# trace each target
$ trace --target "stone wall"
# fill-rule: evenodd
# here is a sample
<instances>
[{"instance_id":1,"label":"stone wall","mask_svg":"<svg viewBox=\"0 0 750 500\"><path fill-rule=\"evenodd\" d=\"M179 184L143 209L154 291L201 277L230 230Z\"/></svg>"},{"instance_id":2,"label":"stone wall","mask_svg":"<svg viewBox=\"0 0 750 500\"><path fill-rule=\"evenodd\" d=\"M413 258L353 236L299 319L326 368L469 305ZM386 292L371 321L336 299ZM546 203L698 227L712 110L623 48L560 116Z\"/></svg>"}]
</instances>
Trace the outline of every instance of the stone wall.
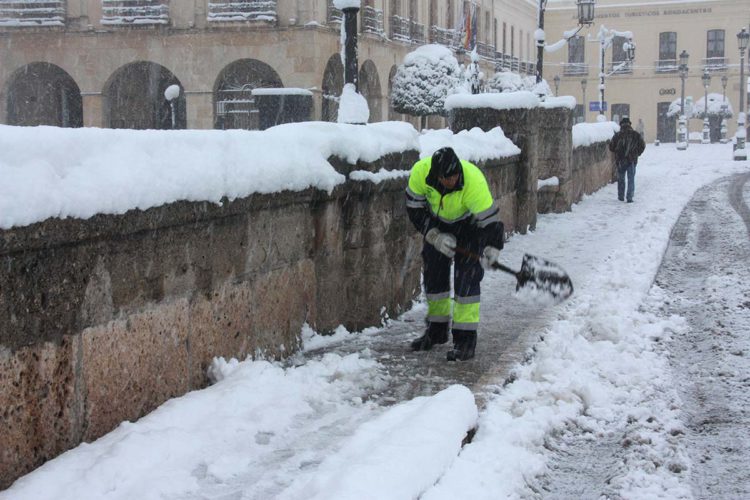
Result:
<instances>
[{"instance_id":1,"label":"stone wall","mask_svg":"<svg viewBox=\"0 0 750 500\"><path fill-rule=\"evenodd\" d=\"M87 219L51 219L29 226L0 232L0 487L82 441L94 440L126 420L136 420L170 398L207 384L206 370L214 356L245 358L259 353L280 359L299 348L301 326L306 322L322 332L343 324L352 331L381 323L383 306L390 317L400 314L420 292L421 240L406 216L404 193L406 177L378 183L348 181L330 193L314 190L257 195L222 203L180 202L122 215L100 215ZM509 230L514 227L518 201L515 190L522 166L516 157L482 164ZM334 158L329 160L343 174L353 170L408 169L417 158L413 150L368 164L349 165Z\"/></svg>"},{"instance_id":2,"label":"stone wall","mask_svg":"<svg viewBox=\"0 0 750 500\"><path fill-rule=\"evenodd\" d=\"M565 212L585 194L589 194L611 182L614 172L614 161L607 148L608 141L573 149L572 138L572 114L568 108L539 108L498 110L487 108L472 109L466 108L453 109L449 117L454 133L477 126L487 131L497 126L501 127L506 135L522 150L521 157L522 165L518 182L518 205L515 211L516 218L519 223L518 232L524 233L527 225L532 230L535 226L537 213ZM557 176L558 185L545 186L537 190L537 180L549 179Z\"/></svg>"}]
</instances>

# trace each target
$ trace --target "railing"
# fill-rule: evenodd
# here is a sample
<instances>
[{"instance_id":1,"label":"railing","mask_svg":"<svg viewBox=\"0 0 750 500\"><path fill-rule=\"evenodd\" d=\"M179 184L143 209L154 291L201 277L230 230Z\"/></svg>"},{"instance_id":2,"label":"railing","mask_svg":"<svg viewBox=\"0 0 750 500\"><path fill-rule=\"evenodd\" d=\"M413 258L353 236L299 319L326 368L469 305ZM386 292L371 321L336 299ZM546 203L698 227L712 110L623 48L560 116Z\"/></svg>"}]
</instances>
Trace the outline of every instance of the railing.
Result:
<instances>
[{"instance_id":1,"label":"railing","mask_svg":"<svg viewBox=\"0 0 750 500\"><path fill-rule=\"evenodd\" d=\"M563 63L563 76L581 76L589 74L589 65L586 63Z\"/></svg>"},{"instance_id":2,"label":"railing","mask_svg":"<svg viewBox=\"0 0 750 500\"><path fill-rule=\"evenodd\" d=\"M411 43L418 44L426 44L425 25L412 20L409 20L409 31L410 35Z\"/></svg>"},{"instance_id":3,"label":"railing","mask_svg":"<svg viewBox=\"0 0 750 500\"><path fill-rule=\"evenodd\" d=\"M679 67L677 59L662 59L655 61L655 71L658 73L673 73L678 71Z\"/></svg>"},{"instance_id":4,"label":"railing","mask_svg":"<svg viewBox=\"0 0 750 500\"><path fill-rule=\"evenodd\" d=\"M168 0L102 0L102 24L107 25L134 25L167 24L169 21L169 9Z\"/></svg>"},{"instance_id":5,"label":"railing","mask_svg":"<svg viewBox=\"0 0 750 500\"><path fill-rule=\"evenodd\" d=\"M430 27L429 34L429 38L430 42L442 45L451 48L457 47L459 42L458 43L457 31L453 29L448 29L433 25Z\"/></svg>"},{"instance_id":6,"label":"railing","mask_svg":"<svg viewBox=\"0 0 750 500\"><path fill-rule=\"evenodd\" d=\"M390 21L390 37L392 40L410 43L411 41L410 24L410 20L397 15L392 15Z\"/></svg>"},{"instance_id":7,"label":"railing","mask_svg":"<svg viewBox=\"0 0 750 500\"><path fill-rule=\"evenodd\" d=\"M485 59L494 59L496 51L495 52L495 47L489 44L481 42L477 42L476 46L477 50L477 54L481 57Z\"/></svg>"},{"instance_id":8,"label":"railing","mask_svg":"<svg viewBox=\"0 0 750 500\"><path fill-rule=\"evenodd\" d=\"M277 4L276 0L230 0L226 1L214 1L208 3L208 9L207 20L211 22L261 21L265 21L275 23L277 20Z\"/></svg>"},{"instance_id":9,"label":"railing","mask_svg":"<svg viewBox=\"0 0 750 500\"><path fill-rule=\"evenodd\" d=\"M334 6L332 0L329 0L327 6L328 4L327 11L327 24L334 24L343 22L343 12Z\"/></svg>"},{"instance_id":10,"label":"railing","mask_svg":"<svg viewBox=\"0 0 750 500\"><path fill-rule=\"evenodd\" d=\"M705 70L712 71L726 71L728 67L728 59L724 57L713 57L707 58L701 60Z\"/></svg>"},{"instance_id":11,"label":"railing","mask_svg":"<svg viewBox=\"0 0 750 500\"><path fill-rule=\"evenodd\" d=\"M632 74L633 70L631 61L614 61L608 65L608 73L616 75L625 74Z\"/></svg>"},{"instance_id":12,"label":"railing","mask_svg":"<svg viewBox=\"0 0 750 500\"><path fill-rule=\"evenodd\" d=\"M362 22L362 32L366 33L370 33L378 35L384 35L384 25L383 10L369 6L365 6L362 10L363 21Z\"/></svg>"},{"instance_id":13,"label":"railing","mask_svg":"<svg viewBox=\"0 0 750 500\"><path fill-rule=\"evenodd\" d=\"M0 2L0 27L56 26L64 26L65 18L65 4L64 0L25 0L7 1Z\"/></svg>"}]
</instances>

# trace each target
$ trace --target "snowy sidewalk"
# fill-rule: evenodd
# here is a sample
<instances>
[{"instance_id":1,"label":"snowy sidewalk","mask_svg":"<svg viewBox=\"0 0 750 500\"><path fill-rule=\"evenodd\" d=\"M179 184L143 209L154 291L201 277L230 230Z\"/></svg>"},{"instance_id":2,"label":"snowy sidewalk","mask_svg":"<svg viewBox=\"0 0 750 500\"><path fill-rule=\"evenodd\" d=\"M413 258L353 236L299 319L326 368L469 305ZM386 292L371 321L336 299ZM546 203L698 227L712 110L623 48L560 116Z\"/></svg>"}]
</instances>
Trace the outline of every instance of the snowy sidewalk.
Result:
<instances>
[{"instance_id":1,"label":"snowy sidewalk","mask_svg":"<svg viewBox=\"0 0 750 500\"><path fill-rule=\"evenodd\" d=\"M617 439L629 432L649 438L633 447L623 466L611 471L610 490L621 496L661 495L668 498L689 497L689 477L668 465L688 461L681 440L670 432L685 426L679 420L680 399L667 361L658 344L686 327L684 319L657 315L662 296L651 288L673 225L697 188L722 177L749 169L746 162L731 162L731 146L693 146L682 154L667 145L648 148L637 169L635 204L619 203L612 184L574 206L571 213L540 216L535 233L512 237L503 253L504 263L517 268L524 253L543 256L565 267L577 290L568 302L550 309L522 303L512 296L513 277L489 273L482 285L482 322L477 359L468 363L446 364L443 349L428 353L409 353L407 342L421 331L422 305L388 326L337 339L322 352L311 350L283 364L262 361L215 363L216 385L172 400L136 423L126 423L94 443L81 445L29 474L0 495L0 499L107 499L416 498L514 498L530 496L548 469L548 437L565 429L584 430L589 439ZM472 443L460 448L467 430L479 425ZM527 347L533 345L533 357L520 365ZM513 381L503 386L511 368ZM654 455L663 466L654 467Z\"/></svg>"}]
</instances>

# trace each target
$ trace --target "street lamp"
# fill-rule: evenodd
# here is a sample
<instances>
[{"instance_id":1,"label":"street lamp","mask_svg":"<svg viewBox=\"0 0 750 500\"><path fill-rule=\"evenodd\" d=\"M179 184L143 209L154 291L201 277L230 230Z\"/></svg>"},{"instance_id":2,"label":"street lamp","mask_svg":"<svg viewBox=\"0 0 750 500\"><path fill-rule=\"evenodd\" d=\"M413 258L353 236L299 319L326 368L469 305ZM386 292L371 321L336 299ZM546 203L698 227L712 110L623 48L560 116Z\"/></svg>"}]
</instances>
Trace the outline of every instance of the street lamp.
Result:
<instances>
[{"instance_id":1,"label":"street lamp","mask_svg":"<svg viewBox=\"0 0 750 500\"><path fill-rule=\"evenodd\" d=\"M537 49L536 83L540 83L543 78L543 61L544 49L546 45L544 29L544 14L547 4L547 0L539 0L538 15L538 28L535 34ZM564 37L567 41L577 34L585 26L592 25L594 18L594 14L595 0L577 0L578 20L579 26L577 30L565 32Z\"/></svg>"},{"instance_id":2,"label":"street lamp","mask_svg":"<svg viewBox=\"0 0 750 500\"><path fill-rule=\"evenodd\" d=\"M555 77L553 78L555 89L555 95L557 98L559 91L560 77L559 75L555 75Z\"/></svg>"},{"instance_id":3,"label":"street lamp","mask_svg":"<svg viewBox=\"0 0 750 500\"><path fill-rule=\"evenodd\" d=\"M740 103L738 115L738 129L736 133L736 147L734 157L735 160L747 160L747 155L745 150L746 136L747 132L745 129L745 107L744 98L747 91L745 86L744 77L744 65L745 51L748 46L748 41L750 41L750 32L743 28L737 35L738 45L740 52Z\"/></svg>"},{"instance_id":4,"label":"street lamp","mask_svg":"<svg viewBox=\"0 0 750 500\"><path fill-rule=\"evenodd\" d=\"M165 99L167 100L170 106L171 110L171 128L174 129L176 128L176 108L175 110L176 101L180 94L180 88L178 85L174 84L167 87L164 92Z\"/></svg>"},{"instance_id":5,"label":"street lamp","mask_svg":"<svg viewBox=\"0 0 750 500\"><path fill-rule=\"evenodd\" d=\"M704 89L704 114L702 134L702 144L706 144L710 143L710 132L708 114L708 105L707 92L710 85L711 79L710 75L706 67L701 78Z\"/></svg>"},{"instance_id":6,"label":"street lamp","mask_svg":"<svg viewBox=\"0 0 750 500\"><path fill-rule=\"evenodd\" d=\"M610 30L602 25L597 36L600 46L600 82L599 87L600 93L599 112L601 117L599 120L604 120L604 107L605 77L609 76L617 72L632 62L635 57L635 44L633 40L633 36L631 32L619 32L615 30ZM628 41L623 44L626 59L616 66L608 73L605 72L605 54L606 50L617 36L623 37L627 37Z\"/></svg>"},{"instance_id":7,"label":"street lamp","mask_svg":"<svg viewBox=\"0 0 750 500\"><path fill-rule=\"evenodd\" d=\"M720 107L721 116L720 143L725 144L728 142L727 137L727 116L728 108L726 100L726 88L728 83L728 79L727 75L723 75L721 79L722 86L723 90L721 109Z\"/></svg>"},{"instance_id":8,"label":"street lamp","mask_svg":"<svg viewBox=\"0 0 750 500\"><path fill-rule=\"evenodd\" d=\"M587 80L582 78L581 82L582 94L583 111L583 115L582 117L584 122L586 121L587 105L586 96Z\"/></svg>"},{"instance_id":9,"label":"street lamp","mask_svg":"<svg viewBox=\"0 0 750 500\"><path fill-rule=\"evenodd\" d=\"M678 121L677 150L686 150L688 145L685 109L685 82L689 71L688 66L689 55L686 50L683 50L679 56L679 66L678 68L681 80L681 88L680 115Z\"/></svg>"}]
</instances>

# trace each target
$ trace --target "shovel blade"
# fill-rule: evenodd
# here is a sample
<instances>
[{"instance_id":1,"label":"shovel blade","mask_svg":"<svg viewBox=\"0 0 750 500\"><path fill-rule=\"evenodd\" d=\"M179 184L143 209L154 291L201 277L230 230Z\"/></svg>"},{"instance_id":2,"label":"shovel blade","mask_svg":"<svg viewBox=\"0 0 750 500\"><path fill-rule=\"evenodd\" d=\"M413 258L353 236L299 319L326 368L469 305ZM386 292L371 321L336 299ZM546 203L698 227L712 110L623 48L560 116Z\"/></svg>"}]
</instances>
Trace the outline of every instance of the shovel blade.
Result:
<instances>
[{"instance_id":1,"label":"shovel blade","mask_svg":"<svg viewBox=\"0 0 750 500\"><path fill-rule=\"evenodd\" d=\"M546 297L555 303L559 303L565 300L571 296L573 292L573 285L571 279L563 269L558 265L545 259L526 254L523 259L521 269L517 275L517 283L516 290L519 292Z\"/></svg>"}]
</instances>

